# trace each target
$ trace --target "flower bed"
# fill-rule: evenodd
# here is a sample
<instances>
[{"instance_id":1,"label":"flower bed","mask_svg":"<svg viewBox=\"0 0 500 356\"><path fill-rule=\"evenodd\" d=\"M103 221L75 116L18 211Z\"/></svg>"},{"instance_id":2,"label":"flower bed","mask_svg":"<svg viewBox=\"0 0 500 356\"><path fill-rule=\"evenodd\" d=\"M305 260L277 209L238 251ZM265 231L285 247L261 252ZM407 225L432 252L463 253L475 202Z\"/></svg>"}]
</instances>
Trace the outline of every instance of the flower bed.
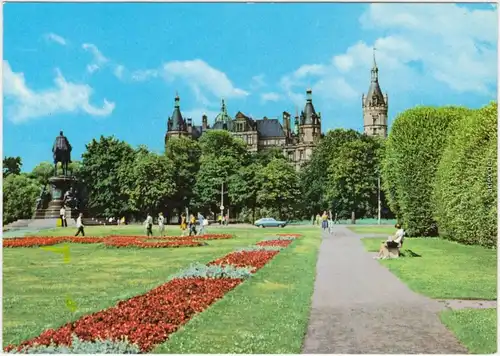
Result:
<instances>
[{"instance_id":1,"label":"flower bed","mask_svg":"<svg viewBox=\"0 0 500 356\"><path fill-rule=\"evenodd\" d=\"M156 239L154 238L149 238L142 236L119 236L115 237L109 237L104 239L104 245L108 247L127 248L131 247L140 248L164 248L187 247L192 247L203 246L207 244L200 241L189 240L185 240L158 242L148 241L148 239Z\"/></svg>"},{"instance_id":2,"label":"flower bed","mask_svg":"<svg viewBox=\"0 0 500 356\"><path fill-rule=\"evenodd\" d=\"M69 350L92 349L98 354L108 350L121 350L125 353L132 353L136 347L142 352L149 352L157 345L163 342L181 326L197 313L201 312L249 277L273 258L290 240L279 240L283 245L266 250L266 246L253 246L257 249L243 250L231 253L206 265L195 264L173 276L170 281L142 295L118 302L116 306L82 317L76 321L68 323L57 329L48 329L36 337L23 342L19 345L10 345L3 349L8 352L34 353L44 351L56 350L60 352ZM106 244L124 244L130 246L136 243L147 244L147 239L143 236L116 236L103 239ZM154 247L167 247L162 244L171 244L204 243L199 241L181 239L177 241L153 242L148 244L162 245Z\"/></svg>"},{"instance_id":3,"label":"flower bed","mask_svg":"<svg viewBox=\"0 0 500 356\"><path fill-rule=\"evenodd\" d=\"M263 267L266 263L279 253L279 251L268 251L259 250L255 251L243 251L233 252L223 257L213 261L208 264L211 265L232 265L238 267L253 267L253 272L255 272L259 269Z\"/></svg>"},{"instance_id":4,"label":"flower bed","mask_svg":"<svg viewBox=\"0 0 500 356\"><path fill-rule=\"evenodd\" d=\"M31 247L48 246L62 243L66 242L77 243L89 244L96 243L100 243L104 241L104 238L96 237L86 237L64 236L42 236L38 237L34 236L35 237L27 237L7 239L3 239L2 243L4 248L27 247Z\"/></svg>"},{"instance_id":5,"label":"flower bed","mask_svg":"<svg viewBox=\"0 0 500 356\"><path fill-rule=\"evenodd\" d=\"M285 247L289 246L293 241L294 240L266 240L268 241L264 241L257 243L257 246L268 246Z\"/></svg>"},{"instance_id":6,"label":"flower bed","mask_svg":"<svg viewBox=\"0 0 500 356\"><path fill-rule=\"evenodd\" d=\"M294 233L281 233L277 234L277 236L290 237L298 238L302 236L302 234Z\"/></svg>"},{"instance_id":7,"label":"flower bed","mask_svg":"<svg viewBox=\"0 0 500 356\"><path fill-rule=\"evenodd\" d=\"M39 336L24 342L17 347L11 345L5 348L5 351L38 345L49 345L53 343L60 345L71 345L73 333L84 341L100 340L120 340L126 337L128 341L139 346L142 352L150 351L157 344L164 342L168 336L189 320L193 315L202 311L229 291L241 283L242 279L185 278L187 279L175 279L142 295L120 302L114 307L83 317L75 322L67 324L56 330L48 329Z\"/></svg>"},{"instance_id":8,"label":"flower bed","mask_svg":"<svg viewBox=\"0 0 500 356\"><path fill-rule=\"evenodd\" d=\"M230 234L207 234L199 236L153 236L149 238L160 240L178 240L176 241L183 240L211 240L226 239L230 239L234 236ZM106 238L120 238L124 237L133 238L139 238L137 239L147 238L147 236L141 235L110 235Z\"/></svg>"}]
</instances>

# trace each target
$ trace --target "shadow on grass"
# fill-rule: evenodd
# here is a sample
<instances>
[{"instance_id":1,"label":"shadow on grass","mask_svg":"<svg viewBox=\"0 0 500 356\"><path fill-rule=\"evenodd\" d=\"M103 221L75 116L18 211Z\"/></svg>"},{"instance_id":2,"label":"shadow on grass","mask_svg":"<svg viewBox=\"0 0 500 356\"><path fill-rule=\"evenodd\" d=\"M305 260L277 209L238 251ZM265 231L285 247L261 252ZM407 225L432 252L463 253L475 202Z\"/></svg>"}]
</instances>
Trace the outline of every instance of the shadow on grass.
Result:
<instances>
[{"instance_id":1,"label":"shadow on grass","mask_svg":"<svg viewBox=\"0 0 500 356\"><path fill-rule=\"evenodd\" d=\"M422 257L422 255L420 255L409 249L406 249L400 252L401 257Z\"/></svg>"}]
</instances>

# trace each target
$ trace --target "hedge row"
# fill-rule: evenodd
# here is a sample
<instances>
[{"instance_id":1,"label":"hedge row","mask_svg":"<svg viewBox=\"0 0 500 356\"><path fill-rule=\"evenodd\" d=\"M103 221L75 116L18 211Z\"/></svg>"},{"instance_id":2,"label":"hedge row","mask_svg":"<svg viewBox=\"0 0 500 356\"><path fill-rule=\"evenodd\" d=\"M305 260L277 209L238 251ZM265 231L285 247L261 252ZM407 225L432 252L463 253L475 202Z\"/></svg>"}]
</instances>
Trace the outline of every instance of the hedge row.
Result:
<instances>
[{"instance_id":1,"label":"hedge row","mask_svg":"<svg viewBox=\"0 0 500 356\"><path fill-rule=\"evenodd\" d=\"M463 243L496 246L497 184L497 104L493 103L477 111L456 107L419 107L405 111L396 118L387 142L382 172L385 190L391 207L405 227L409 236L440 236Z\"/></svg>"},{"instance_id":2,"label":"hedge row","mask_svg":"<svg viewBox=\"0 0 500 356\"><path fill-rule=\"evenodd\" d=\"M434 197L435 214L441 236L465 244L476 244L488 247L493 247L497 245L497 117L497 104L493 103L472 113L462 120L456 123L437 170Z\"/></svg>"}]
</instances>

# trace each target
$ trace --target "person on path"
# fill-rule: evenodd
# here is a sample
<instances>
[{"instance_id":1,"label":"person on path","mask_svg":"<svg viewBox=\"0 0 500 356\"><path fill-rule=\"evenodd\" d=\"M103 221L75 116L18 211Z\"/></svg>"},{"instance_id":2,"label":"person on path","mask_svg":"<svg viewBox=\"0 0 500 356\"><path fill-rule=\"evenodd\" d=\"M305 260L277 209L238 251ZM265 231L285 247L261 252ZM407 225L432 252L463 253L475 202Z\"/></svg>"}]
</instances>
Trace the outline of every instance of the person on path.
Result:
<instances>
[{"instance_id":1,"label":"person on path","mask_svg":"<svg viewBox=\"0 0 500 356\"><path fill-rule=\"evenodd\" d=\"M223 218L221 213L218 217L219 225L222 225L222 222Z\"/></svg>"},{"instance_id":2,"label":"person on path","mask_svg":"<svg viewBox=\"0 0 500 356\"><path fill-rule=\"evenodd\" d=\"M158 218L158 223L160 236L164 237L163 236L165 235L165 228L164 221L164 217L162 212L160 212Z\"/></svg>"},{"instance_id":3,"label":"person on path","mask_svg":"<svg viewBox=\"0 0 500 356\"><path fill-rule=\"evenodd\" d=\"M192 214L190 214L189 223L189 236L196 236L197 231L196 230L196 219L194 215Z\"/></svg>"},{"instance_id":4,"label":"person on path","mask_svg":"<svg viewBox=\"0 0 500 356\"><path fill-rule=\"evenodd\" d=\"M321 225L323 230L326 230L328 227L328 216L326 211L324 211L323 215L321 217L322 223Z\"/></svg>"},{"instance_id":5,"label":"person on path","mask_svg":"<svg viewBox=\"0 0 500 356\"><path fill-rule=\"evenodd\" d=\"M200 236L204 234L205 233L204 229L205 230L204 220L205 220L204 216L200 213L198 213L197 218L199 226L198 235Z\"/></svg>"},{"instance_id":6,"label":"person on path","mask_svg":"<svg viewBox=\"0 0 500 356\"><path fill-rule=\"evenodd\" d=\"M67 227L66 215L65 206L61 207L60 212L61 223L61 227Z\"/></svg>"},{"instance_id":7,"label":"person on path","mask_svg":"<svg viewBox=\"0 0 500 356\"><path fill-rule=\"evenodd\" d=\"M78 229L76 234L74 235L77 236L81 233L83 237L84 235L85 237L84 226L82 222L83 214L81 213L80 212L76 222L76 225Z\"/></svg>"},{"instance_id":8,"label":"person on path","mask_svg":"<svg viewBox=\"0 0 500 356\"><path fill-rule=\"evenodd\" d=\"M181 216L181 222L180 226L181 232L181 236L185 236L187 230L187 226L186 217L185 213L182 213Z\"/></svg>"},{"instance_id":9,"label":"person on path","mask_svg":"<svg viewBox=\"0 0 500 356\"><path fill-rule=\"evenodd\" d=\"M229 214L226 214L224 219L225 223L225 226L228 226L229 224Z\"/></svg>"},{"instance_id":10,"label":"person on path","mask_svg":"<svg viewBox=\"0 0 500 356\"><path fill-rule=\"evenodd\" d=\"M152 228L153 224L153 220L152 216L148 213L145 223L146 227L146 230L147 236L153 236Z\"/></svg>"},{"instance_id":11,"label":"person on path","mask_svg":"<svg viewBox=\"0 0 500 356\"><path fill-rule=\"evenodd\" d=\"M377 259L385 259L389 257L389 248L401 248L403 244L405 232L402 228L400 224L399 223L394 226L397 230L394 236L389 236L387 240L383 242L382 242L378 255L373 258Z\"/></svg>"},{"instance_id":12,"label":"person on path","mask_svg":"<svg viewBox=\"0 0 500 356\"><path fill-rule=\"evenodd\" d=\"M316 215L316 225L318 225L319 227L320 223L321 217L319 213Z\"/></svg>"},{"instance_id":13,"label":"person on path","mask_svg":"<svg viewBox=\"0 0 500 356\"><path fill-rule=\"evenodd\" d=\"M330 217L328 221L328 228L329 234L333 234L333 232L334 222L332 218Z\"/></svg>"},{"instance_id":14,"label":"person on path","mask_svg":"<svg viewBox=\"0 0 500 356\"><path fill-rule=\"evenodd\" d=\"M312 215L311 219L311 223L314 227L315 223L315 219L314 215Z\"/></svg>"}]
</instances>

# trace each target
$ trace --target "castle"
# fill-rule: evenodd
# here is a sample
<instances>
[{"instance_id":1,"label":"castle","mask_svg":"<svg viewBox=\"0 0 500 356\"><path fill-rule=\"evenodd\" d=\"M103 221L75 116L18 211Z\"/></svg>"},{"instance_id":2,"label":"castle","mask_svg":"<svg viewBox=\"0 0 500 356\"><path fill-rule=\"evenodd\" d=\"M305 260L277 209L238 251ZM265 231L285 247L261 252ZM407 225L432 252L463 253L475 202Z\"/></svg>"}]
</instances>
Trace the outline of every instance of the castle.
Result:
<instances>
[{"instance_id":1,"label":"castle","mask_svg":"<svg viewBox=\"0 0 500 356\"><path fill-rule=\"evenodd\" d=\"M282 114L282 122L278 119L265 117L261 119L255 119L247 116L239 110L233 119L228 113L223 99L220 112L216 117L213 125L209 127L207 115L202 115L202 126L195 126L190 118L183 118L180 108L180 98L176 94L173 114L168 119L167 130L165 137L165 146L170 137L186 136L196 140L205 132L209 130L227 130L237 137L241 138L247 145L248 151L255 152L276 147L282 149L284 156L298 169L309 160L313 150L323 136L321 128L321 113L315 110L312 100L312 90L308 89L306 93L307 97L304 109L294 117L293 126L291 115L285 110ZM371 73L371 82L367 95L362 94L362 102L364 131L365 135L387 137L388 96L382 94L378 79L378 69L374 55Z\"/></svg>"}]
</instances>

